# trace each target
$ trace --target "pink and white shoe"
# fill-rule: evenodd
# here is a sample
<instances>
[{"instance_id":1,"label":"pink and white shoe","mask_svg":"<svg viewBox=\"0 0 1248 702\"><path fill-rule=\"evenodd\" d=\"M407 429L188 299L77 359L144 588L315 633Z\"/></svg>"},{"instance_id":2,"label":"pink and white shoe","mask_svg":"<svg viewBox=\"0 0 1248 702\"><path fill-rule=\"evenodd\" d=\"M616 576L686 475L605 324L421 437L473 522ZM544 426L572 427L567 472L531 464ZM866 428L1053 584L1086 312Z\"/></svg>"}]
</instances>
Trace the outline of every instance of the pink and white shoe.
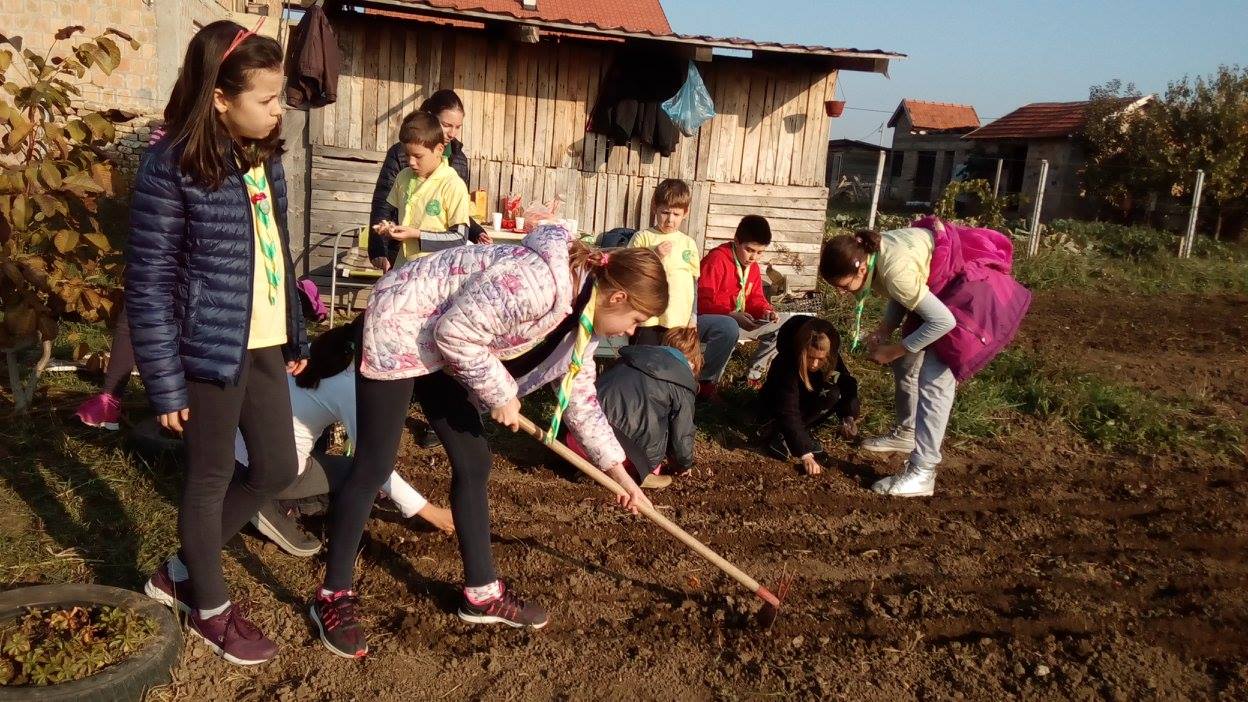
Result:
<instances>
[{"instance_id":1,"label":"pink and white shoe","mask_svg":"<svg viewBox=\"0 0 1248 702\"><path fill-rule=\"evenodd\" d=\"M113 431L118 430L121 413L120 401L116 396L106 393L101 393L87 399L77 408L75 415L83 424L93 427L98 427Z\"/></svg>"}]
</instances>

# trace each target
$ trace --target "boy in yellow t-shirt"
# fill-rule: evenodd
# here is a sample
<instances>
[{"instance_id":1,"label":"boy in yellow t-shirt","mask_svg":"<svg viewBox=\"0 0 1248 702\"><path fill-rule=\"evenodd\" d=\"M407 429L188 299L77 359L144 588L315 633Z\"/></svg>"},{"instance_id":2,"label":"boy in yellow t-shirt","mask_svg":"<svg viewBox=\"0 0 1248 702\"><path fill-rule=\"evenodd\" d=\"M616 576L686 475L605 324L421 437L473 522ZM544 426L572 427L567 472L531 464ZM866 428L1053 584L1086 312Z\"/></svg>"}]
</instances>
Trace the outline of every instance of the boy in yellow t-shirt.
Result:
<instances>
[{"instance_id":1,"label":"boy in yellow t-shirt","mask_svg":"<svg viewBox=\"0 0 1248 702\"><path fill-rule=\"evenodd\" d=\"M441 125L433 115L419 113L404 123L398 135L408 158L408 166L398 174L387 200L399 213L400 223L384 221L374 226L374 232L403 242L394 266L399 268L405 261L468 243L470 200L466 185L454 170L443 158L444 140Z\"/></svg>"},{"instance_id":2,"label":"boy in yellow t-shirt","mask_svg":"<svg viewBox=\"0 0 1248 702\"><path fill-rule=\"evenodd\" d=\"M661 258L667 276L669 291L669 302L664 312L640 325L630 340L635 345L664 345L664 335L671 328L696 326L696 279L700 274L700 255L695 241L680 230L691 203L691 192L687 183L678 179L666 179L659 184L653 196L651 209L653 226L636 234L630 242L629 247L649 248L657 252Z\"/></svg>"}]
</instances>

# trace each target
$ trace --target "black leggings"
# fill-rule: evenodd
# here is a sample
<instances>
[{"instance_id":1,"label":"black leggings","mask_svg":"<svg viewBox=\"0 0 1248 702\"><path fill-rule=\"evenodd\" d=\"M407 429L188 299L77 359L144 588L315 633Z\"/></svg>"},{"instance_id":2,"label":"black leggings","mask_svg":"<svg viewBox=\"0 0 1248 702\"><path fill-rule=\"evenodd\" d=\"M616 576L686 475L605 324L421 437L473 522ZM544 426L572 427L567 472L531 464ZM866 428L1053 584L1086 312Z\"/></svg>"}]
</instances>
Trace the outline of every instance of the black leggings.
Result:
<instances>
[{"instance_id":1,"label":"black leggings","mask_svg":"<svg viewBox=\"0 0 1248 702\"><path fill-rule=\"evenodd\" d=\"M356 372L358 439L352 474L331 501L325 588L336 591L352 587L354 561L377 492L393 470L410 403L414 395L431 426L443 444L452 466L451 505L467 586L484 586L496 580L491 551L487 485L492 462L491 450L484 436L481 416L465 388L443 371L415 378L386 381L371 380Z\"/></svg>"},{"instance_id":2,"label":"black leggings","mask_svg":"<svg viewBox=\"0 0 1248 702\"><path fill-rule=\"evenodd\" d=\"M224 604L229 598L221 563L221 549L256 513L264 501L273 497L297 477L297 462L292 427L292 414L284 358L279 346L246 351L237 386L187 380L190 417L185 427L186 474L178 521L182 558L192 579L195 607L208 610ZM250 470L236 475L233 444L236 428L241 431L248 450Z\"/></svg>"},{"instance_id":3,"label":"black leggings","mask_svg":"<svg viewBox=\"0 0 1248 702\"><path fill-rule=\"evenodd\" d=\"M135 366L135 358L126 311L123 304L118 314L114 326L114 336L110 352L109 361L101 391L119 398L123 396L132 372Z\"/></svg>"}]
</instances>

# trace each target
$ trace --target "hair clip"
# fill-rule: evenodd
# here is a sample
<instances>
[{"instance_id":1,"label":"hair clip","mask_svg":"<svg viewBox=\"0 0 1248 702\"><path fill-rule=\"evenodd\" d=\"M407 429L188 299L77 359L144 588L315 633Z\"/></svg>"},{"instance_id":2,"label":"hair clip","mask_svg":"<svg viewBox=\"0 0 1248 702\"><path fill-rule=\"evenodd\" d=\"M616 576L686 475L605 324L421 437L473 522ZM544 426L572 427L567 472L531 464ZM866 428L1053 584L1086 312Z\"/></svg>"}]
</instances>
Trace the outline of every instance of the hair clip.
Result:
<instances>
[{"instance_id":1,"label":"hair clip","mask_svg":"<svg viewBox=\"0 0 1248 702\"><path fill-rule=\"evenodd\" d=\"M249 37L256 35L263 25L267 17L262 15L259 21L253 30L240 29L231 43L221 57L223 63L229 55L244 41Z\"/></svg>"}]
</instances>

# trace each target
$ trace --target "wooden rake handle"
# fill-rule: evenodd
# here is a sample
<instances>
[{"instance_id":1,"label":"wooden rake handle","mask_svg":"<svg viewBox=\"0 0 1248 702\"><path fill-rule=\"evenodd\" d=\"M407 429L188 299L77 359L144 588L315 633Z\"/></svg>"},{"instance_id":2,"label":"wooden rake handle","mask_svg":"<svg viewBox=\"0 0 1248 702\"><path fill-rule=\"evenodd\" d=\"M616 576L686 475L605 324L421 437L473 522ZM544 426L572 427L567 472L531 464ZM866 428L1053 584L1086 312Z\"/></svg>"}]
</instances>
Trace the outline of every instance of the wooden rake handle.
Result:
<instances>
[{"instance_id":1,"label":"wooden rake handle","mask_svg":"<svg viewBox=\"0 0 1248 702\"><path fill-rule=\"evenodd\" d=\"M638 505L639 510L643 515L720 569L769 604L779 608L779 599L765 587L653 508L648 506ZM593 480L617 495L627 495L626 491L617 483L561 442L553 439L548 445L553 451ZM537 440L545 443L545 432L521 414L519 421L522 429Z\"/></svg>"}]
</instances>

